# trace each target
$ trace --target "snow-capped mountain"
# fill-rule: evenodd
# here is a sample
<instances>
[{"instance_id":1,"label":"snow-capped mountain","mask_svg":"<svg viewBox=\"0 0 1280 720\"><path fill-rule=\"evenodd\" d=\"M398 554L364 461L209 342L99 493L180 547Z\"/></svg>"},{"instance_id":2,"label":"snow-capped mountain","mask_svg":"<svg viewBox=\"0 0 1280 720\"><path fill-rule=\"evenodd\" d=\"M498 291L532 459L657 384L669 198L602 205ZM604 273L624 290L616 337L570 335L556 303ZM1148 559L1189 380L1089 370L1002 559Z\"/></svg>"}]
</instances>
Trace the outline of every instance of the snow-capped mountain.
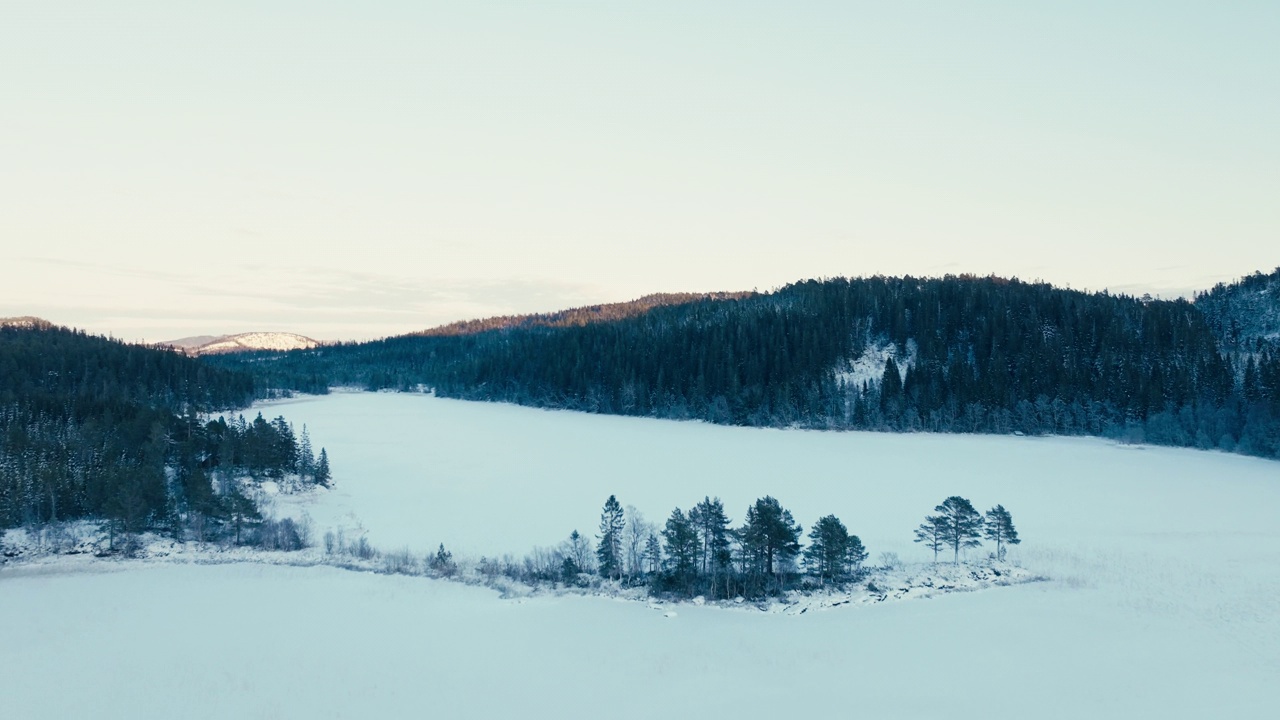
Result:
<instances>
[{"instance_id":1,"label":"snow-capped mountain","mask_svg":"<svg viewBox=\"0 0 1280 720\"><path fill-rule=\"evenodd\" d=\"M322 344L321 342L298 334L282 332L250 332L240 334L220 336L196 336L158 343L159 346L172 347L190 355L202 355L264 350L283 351L314 348Z\"/></svg>"},{"instance_id":2,"label":"snow-capped mountain","mask_svg":"<svg viewBox=\"0 0 1280 720\"><path fill-rule=\"evenodd\" d=\"M44 319L32 316L22 316L20 317L14 317L0 318L0 327L13 327L27 329L47 329L53 327L52 323Z\"/></svg>"}]
</instances>

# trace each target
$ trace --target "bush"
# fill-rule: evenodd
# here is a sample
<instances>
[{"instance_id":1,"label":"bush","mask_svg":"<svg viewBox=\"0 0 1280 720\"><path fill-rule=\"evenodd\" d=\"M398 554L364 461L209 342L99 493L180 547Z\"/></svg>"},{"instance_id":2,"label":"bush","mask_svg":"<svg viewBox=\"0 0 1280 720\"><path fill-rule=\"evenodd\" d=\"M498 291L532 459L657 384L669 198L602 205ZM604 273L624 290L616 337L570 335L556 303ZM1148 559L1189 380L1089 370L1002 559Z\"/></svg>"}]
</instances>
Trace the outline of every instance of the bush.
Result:
<instances>
[{"instance_id":1,"label":"bush","mask_svg":"<svg viewBox=\"0 0 1280 720\"><path fill-rule=\"evenodd\" d=\"M256 546L265 550L292 551L301 550L307 546L304 537L309 533L291 518L286 518L278 520L268 518L263 520L257 528Z\"/></svg>"}]
</instances>

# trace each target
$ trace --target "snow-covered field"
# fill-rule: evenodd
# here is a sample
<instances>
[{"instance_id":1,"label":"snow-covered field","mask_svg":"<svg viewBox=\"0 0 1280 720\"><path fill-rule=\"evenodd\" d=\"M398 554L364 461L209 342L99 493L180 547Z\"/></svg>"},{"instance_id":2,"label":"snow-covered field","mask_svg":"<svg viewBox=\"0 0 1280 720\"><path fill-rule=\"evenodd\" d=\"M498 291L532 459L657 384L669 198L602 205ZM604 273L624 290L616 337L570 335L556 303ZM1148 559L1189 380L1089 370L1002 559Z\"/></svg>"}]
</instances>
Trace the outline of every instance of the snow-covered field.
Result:
<instances>
[{"instance_id":1,"label":"snow-covered field","mask_svg":"<svg viewBox=\"0 0 1280 720\"><path fill-rule=\"evenodd\" d=\"M601 504L612 493L660 523L675 505L687 508L705 495L720 496L736 522L755 497L773 494L805 525L833 512L877 555L889 550L914 563L928 558L910 532L946 495L962 494L983 511L999 502L1011 511L1025 542L1011 557L1051 581L913 601L838 608L799 616L732 611L684 604L656 609L644 603L576 596L500 600L493 591L440 581L316 568L93 563L0 568L0 717L719 717L838 716L1002 718L1023 717L1274 717L1280 693L1280 464L1218 453L1120 446L1097 440L775 431L566 413L393 394L340 394L268 404L263 414L284 414L330 451L337 487L316 496L280 498L280 513L308 512L318 527L366 533L376 546L427 551L442 541L459 555L516 553L561 541L574 528L593 535Z\"/></svg>"}]
</instances>

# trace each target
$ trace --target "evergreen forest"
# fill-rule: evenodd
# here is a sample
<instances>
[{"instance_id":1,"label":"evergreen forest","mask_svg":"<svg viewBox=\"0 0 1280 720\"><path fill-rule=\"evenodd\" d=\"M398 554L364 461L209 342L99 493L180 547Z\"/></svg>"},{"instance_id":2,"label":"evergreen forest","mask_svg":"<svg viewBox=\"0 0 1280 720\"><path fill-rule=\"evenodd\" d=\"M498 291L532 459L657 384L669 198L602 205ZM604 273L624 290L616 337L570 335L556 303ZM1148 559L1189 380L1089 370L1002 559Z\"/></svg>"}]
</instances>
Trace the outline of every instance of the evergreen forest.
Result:
<instances>
[{"instance_id":1,"label":"evergreen forest","mask_svg":"<svg viewBox=\"0 0 1280 720\"><path fill-rule=\"evenodd\" d=\"M327 452L315 458L305 431L300 439L285 419L210 418L213 412L246 406L259 396L252 376L245 371L215 367L194 358L51 326L23 327L0 326L0 529L81 519L104 520L112 534L150 530L203 540L226 534L241 542L263 521L243 481L252 478L328 483L329 474Z\"/></svg>"},{"instance_id":2,"label":"evergreen forest","mask_svg":"<svg viewBox=\"0 0 1280 720\"><path fill-rule=\"evenodd\" d=\"M438 331L287 353L249 353L212 359L225 368L251 370L266 386L320 393L333 386L407 390L428 389L443 397L739 425L899 431L1083 434L1280 458L1280 345L1261 336L1242 338L1240 327L1258 328L1259 308L1233 300L1280 276L1280 271L1211 290L1192 303L1086 292L993 277L826 279L795 283L772 292L697 296L659 296L631 309L617 307L453 325Z\"/></svg>"}]
</instances>

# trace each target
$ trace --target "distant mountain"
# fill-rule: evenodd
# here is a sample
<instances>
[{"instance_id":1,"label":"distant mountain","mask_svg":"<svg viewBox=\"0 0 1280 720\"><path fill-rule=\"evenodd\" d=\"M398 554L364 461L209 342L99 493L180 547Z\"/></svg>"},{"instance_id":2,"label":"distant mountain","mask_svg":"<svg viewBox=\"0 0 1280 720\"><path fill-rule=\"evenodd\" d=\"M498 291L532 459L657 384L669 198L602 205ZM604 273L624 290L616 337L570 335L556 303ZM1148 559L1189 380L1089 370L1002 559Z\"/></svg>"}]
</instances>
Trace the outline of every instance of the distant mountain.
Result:
<instances>
[{"instance_id":1,"label":"distant mountain","mask_svg":"<svg viewBox=\"0 0 1280 720\"><path fill-rule=\"evenodd\" d=\"M9 327L27 329L50 329L54 327L52 323L41 318L30 316L0 318L0 327Z\"/></svg>"},{"instance_id":2,"label":"distant mountain","mask_svg":"<svg viewBox=\"0 0 1280 720\"><path fill-rule=\"evenodd\" d=\"M521 328L558 328L583 326L594 323L616 321L638 316L660 307L686 304L700 301L733 300L753 296L754 292L715 292L711 293L659 293L647 295L631 301L585 306L550 313L509 316L498 316L485 319L461 321L411 334L411 336L440 337L465 335L496 330L505 330Z\"/></svg>"},{"instance_id":3,"label":"distant mountain","mask_svg":"<svg viewBox=\"0 0 1280 720\"><path fill-rule=\"evenodd\" d=\"M1263 347L1280 345L1280 267L1268 275L1259 272L1230 284L1220 284L1195 298L1195 306L1203 313L1208 324L1225 350L1256 352Z\"/></svg>"},{"instance_id":4,"label":"distant mountain","mask_svg":"<svg viewBox=\"0 0 1280 720\"><path fill-rule=\"evenodd\" d=\"M187 349L200 347L216 341L228 336L200 335L157 343L158 346L171 347L179 349Z\"/></svg>"},{"instance_id":5,"label":"distant mountain","mask_svg":"<svg viewBox=\"0 0 1280 720\"><path fill-rule=\"evenodd\" d=\"M321 342L298 334L278 332L251 332L233 335L219 336L196 336L158 343L157 346L177 349L189 355L209 355L229 353L260 351L283 351L311 349L321 346Z\"/></svg>"}]
</instances>

